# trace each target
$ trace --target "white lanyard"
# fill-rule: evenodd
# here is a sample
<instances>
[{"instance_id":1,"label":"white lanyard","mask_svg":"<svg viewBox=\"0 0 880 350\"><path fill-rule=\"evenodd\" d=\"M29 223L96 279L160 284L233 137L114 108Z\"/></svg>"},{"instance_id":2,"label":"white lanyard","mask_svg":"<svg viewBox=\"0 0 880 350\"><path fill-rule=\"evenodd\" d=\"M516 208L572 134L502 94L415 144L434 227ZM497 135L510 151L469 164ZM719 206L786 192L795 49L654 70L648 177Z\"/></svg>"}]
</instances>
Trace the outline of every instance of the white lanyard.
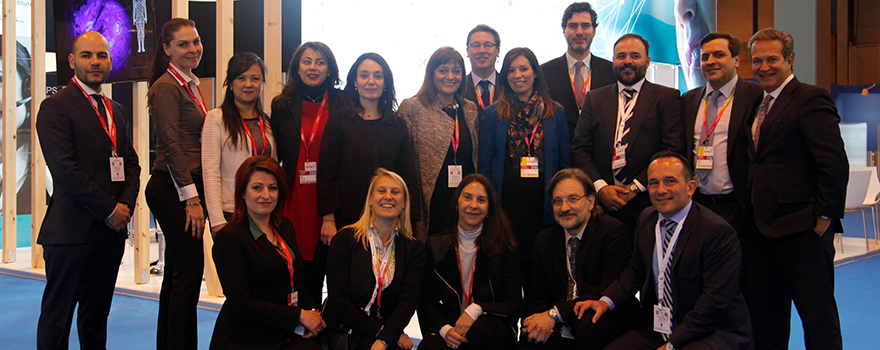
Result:
<instances>
[{"instance_id":1,"label":"white lanyard","mask_svg":"<svg viewBox=\"0 0 880 350\"><path fill-rule=\"evenodd\" d=\"M619 144L623 136L623 132L627 121L632 117L636 99L638 92L636 92L631 100L632 102L629 109L625 109L624 97L620 95L622 93L618 93L618 107L617 126L615 130L615 146Z\"/></svg>"},{"instance_id":2,"label":"white lanyard","mask_svg":"<svg viewBox=\"0 0 880 350\"><path fill-rule=\"evenodd\" d=\"M658 216L658 219L655 230L655 241L656 261L658 268L658 289L658 303L663 298L665 290L665 272L669 262L672 257L679 235L683 226L681 222L677 224L673 234L667 246L665 254L662 251L662 243L666 233L666 228L661 224L662 220Z\"/></svg>"},{"instance_id":3,"label":"white lanyard","mask_svg":"<svg viewBox=\"0 0 880 350\"><path fill-rule=\"evenodd\" d=\"M388 265L389 264L391 255L395 249L395 243L393 240L390 247L385 252L384 261L379 259L378 252L373 235L369 238L371 250L371 262L372 260L371 269L372 269L376 280L376 284L370 300L364 309L366 314L370 316L370 310L373 303L381 306L381 291L383 288L385 273L387 273ZM394 235L389 239L394 240Z\"/></svg>"}]
</instances>

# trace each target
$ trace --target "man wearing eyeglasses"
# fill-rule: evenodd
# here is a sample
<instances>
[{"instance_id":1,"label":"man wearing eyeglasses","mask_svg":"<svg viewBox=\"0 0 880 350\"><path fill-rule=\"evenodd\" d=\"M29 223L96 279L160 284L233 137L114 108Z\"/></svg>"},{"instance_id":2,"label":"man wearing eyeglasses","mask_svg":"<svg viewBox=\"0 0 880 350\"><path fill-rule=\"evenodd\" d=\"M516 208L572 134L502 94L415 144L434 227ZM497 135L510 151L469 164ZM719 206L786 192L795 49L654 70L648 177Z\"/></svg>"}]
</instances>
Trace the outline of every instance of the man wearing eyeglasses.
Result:
<instances>
[{"instance_id":1,"label":"man wearing eyeglasses","mask_svg":"<svg viewBox=\"0 0 880 350\"><path fill-rule=\"evenodd\" d=\"M579 321L574 311L574 304L580 300L598 299L609 285L614 282L625 268L632 254L632 240L627 228L618 220L602 214L602 209L596 205L596 194L589 176L578 168L560 170L551 180L548 187L557 224L545 229L536 236L533 265L532 291L526 300L526 314L531 315L523 320L520 344L520 349L600 349L628 330L634 328L639 306L635 300L619 305L617 312L594 325L588 317Z\"/></svg>"},{"instance_id":2,"label":"man wearing eyeglasses","mask_svg":"<svg viewBox=\"0 0 880 350\"><path fill-rule=\"evenodd\" d=\"M582 101L587 91L615 83L616 80L612 72L612 62L592 55L590 49L598 25L596 12L588 2L576 2L567 7L562 18L562 27L565 39L568 45L567 52L562 56L542 64L541 68L546 80L551 98L564 107L569 128L570 139L574 139L574 133L580 112Z\"/></svg>"},{"instance_id":3,"label":"man wearing eyeglasses","mask_svg":"<svg viewBox=\"0 0 880 350\"><path fill-rule=\"evenodd\" d=\"M469 32L467 40L467 56L471 65L471 73L467 75L467 81L463 95L464 98L473 102L477 105L480 117L484 108L492 104L495 99L495 86L497 74L495 66L500 50L500 36L496 30L484 24L479 24Z\"/></svg>"}]
</instances>

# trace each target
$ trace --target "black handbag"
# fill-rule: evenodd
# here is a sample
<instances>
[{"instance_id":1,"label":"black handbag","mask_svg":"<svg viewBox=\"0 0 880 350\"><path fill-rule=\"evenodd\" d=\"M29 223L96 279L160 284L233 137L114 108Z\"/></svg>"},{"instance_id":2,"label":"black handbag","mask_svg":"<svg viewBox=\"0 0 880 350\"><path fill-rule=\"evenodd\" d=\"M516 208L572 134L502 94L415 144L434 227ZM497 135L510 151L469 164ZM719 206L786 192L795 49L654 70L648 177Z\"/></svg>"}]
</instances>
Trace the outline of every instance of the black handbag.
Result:
<instances>
[{"instance_id":1,"label":"black handbag","mask_svg":"<svg viewBox=\"0 0 880 350\"><path fill-rule=\"evenodd\" d=\"M356 333L350 328L345 328L343 324L332 325L328 324L327 328L322 331L321 340L322 348L326 350L356 350L360 339L360 335ZM324 318L327 301L327 299L325 299L321 309L322 318L323 316Z\"/></svg>"}]
</instances>

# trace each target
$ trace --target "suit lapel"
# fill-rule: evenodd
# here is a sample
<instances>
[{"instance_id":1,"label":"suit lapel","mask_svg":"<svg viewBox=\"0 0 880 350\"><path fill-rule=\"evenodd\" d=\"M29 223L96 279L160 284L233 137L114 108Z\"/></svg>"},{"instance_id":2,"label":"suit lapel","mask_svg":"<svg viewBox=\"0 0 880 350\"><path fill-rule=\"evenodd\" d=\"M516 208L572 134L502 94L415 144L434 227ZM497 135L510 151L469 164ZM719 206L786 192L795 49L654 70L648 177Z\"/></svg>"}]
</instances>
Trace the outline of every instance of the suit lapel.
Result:
<instances>
[{"instance_id":1,"label":"suit lapel","mask_svg":"<svg viewBox=\"0 0 880 350\"><path fill-rule=\"evenodd\" d=\"M583 235L582 235L576 256L576 266L578 267L576 271L576 281L581 282L583 279L584 271L583 267L587 254L598 229L599 222L593 215L588 222Z\"/></svg>"},{"instance_id":2,"label":"suit lapel","mask_svg":"<svg viewBox=\"0 0 880 350\"><path fill-rule=\"evenodd\" d=\"M675 267L685 249L694 227L699 220L700 210L697 203L692 202L691 208L686 218L680 231L679 236L675 245L673 253L673 259L672 264L673 274L674 276Z\"/></svg>"},{"instance_id":3,"label":"suit lapel","mask_svg":"<svg viewBox=\"0 0 880 350\"><path fill-rule=\"evenodd\" d=\"M554 258L552 259L553 271L556 271L557 275L564 278L566 278L561 281L565 281L562 286L567 286L567 279L568 273L567 266L568 262L567 253L567 243L568 237L565 231L562 227L557 225L555 230L551 232L551 235L548 244L549 255Z\"/></svg>"},{"instance_id":4,"label":"suit lapel","mask_svg":"<svg viewBox=\"0 0 880 350\"><path fill-rule=\"evenodd\" d=\"M748 120L749 108L752 100L751 96L752 96L751 86L739 77L735 88L740 93L739 97L735 96L730 114L728 129L727 153L730 154L743 121Z\"/></svg>"},{"instance_id":5,"label":"suit lapel","mask_svg":"<svg viewBox=\"0 0 880 350\"><path fill-rule=\"evenodd\" d=\"M112 147L109 137L102 124L100 118L95 111L91 104L90 99L86 97L80 89L72 82L67 85L71 92L69 105L77 109L86 121L87 124L91 126L98 137L105 146L109 154ZM116 115L114 115L114 124L116 121ZM113 108L111 107L105 106L105 108ZM117 128L117 136L119 131Z\"/></svg>"},{"instance_id":6,"label":"suit lapel","mask_svg":"<svg viewBox=\"0 0 880 350\"><path fill-rule=\"evenodd\" d=\"M606 127L606 133L609 144L609 148L613 155L616 140L614 138L617 125L618 109L619 105L618 96L619 93L617 84L614 84L614 88L607 90L607 94L603 100L603 107L601 113L601 117L604 118L604 122Z\"/></svg>"},{"instance_id":7,"label":"suit lapel","mask_svg":"<svg viewBox=\"0 0 880 350\"><path fill-rule=\"evenodd\" d=\"M642 123L646 117L654 99L654 92L655 88L653 84L645 80L641 90L637 92L636 103L633 109L633 114L628 123L630 129L628 136L630 141L629 144L632 145L636 139Z\"/></svg>"},{"instance_id":8,"label":"suit lapel","mask_svg":"<svg viewBox=\"0 0 880 350\"><path fill-rule=\"evenodd\" d=\"M694 95L692 99L688 101L684 101L685 105L684 104L685 114L684 113L685 122L684 129L686 138L685 139L688 145L687 149L692 151L685 155L693 162L693 154L695 130L697 121L702 117L699 113L700 106L702 102L702 98L706 93L706 86L700 89L700 90L698 95Z\"/></svg>"},{"instance_id":9,"label":"suit lapel","mask_svg":"<svg viewBox=\"0 0 880 350\"><path fill-rule=\"evenodd\" d=\"M792 101L793 92L797 89L800 84L797 78L793 78L783 89L780 93L765 117L761 125L759 140L761 142L758 146L757 154L761 151L763 144L762 140L766 140L769 132L774 123L787 108L788 104Z\"/></svg>"}]
</instances>

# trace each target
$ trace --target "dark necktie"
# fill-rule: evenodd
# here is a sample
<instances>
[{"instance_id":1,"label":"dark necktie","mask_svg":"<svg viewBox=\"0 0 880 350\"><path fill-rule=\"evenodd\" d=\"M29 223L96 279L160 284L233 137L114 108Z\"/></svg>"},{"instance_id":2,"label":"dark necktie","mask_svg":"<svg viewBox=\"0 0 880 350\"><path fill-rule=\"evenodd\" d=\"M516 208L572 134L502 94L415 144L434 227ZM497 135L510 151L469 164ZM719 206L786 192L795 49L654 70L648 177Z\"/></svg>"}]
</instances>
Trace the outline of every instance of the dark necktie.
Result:
<instances>
[{"instance_id":1,"label":"dark necktie","mask_svg":"<svg viewBox=\"0 0 880 350\"><path fill-rule=\"evenodd\" d=\"M478 84L481 89L481 97L480 95L483 105L483 106L488 107L491 103L491 94L489 88L491 83L487 80L483 80L478 83Z\"/></svg>"},{"instance_id":2,"label":"dark necktie","mask_svg":"<svg viewBox=\"0 0 880 350\"><path fill-rule=\"evenodd\" d=\"M574 76L575 94L575 98L580 102L583 98L582 94L584 83L584 77L580 70L586 65L581 61L577 61L574 65L575 72Z\"/></svg>"},{"instance_id":3,"label":"dark necktie","mask_svg":"<svg viewBox=\"0 0 880 350\"><path fill-rule=\"evenodd\" d=\"M576 275L576 255L579 245L580 240L576 237L571 237L568 241L568 245L570 249L570 253L568 255L568 260L570 271L568 279L568 290L567 301L571 301L577 298L576 283L575 279Z\"/></svg>"},{"instance_id":4,"label":"dark necktie","mask_svg":"<svg viewBox=\"0 0 880 350\"><path fill-rule=\"evenodd\" d=\"M757 151L757 149L759 140L760 132L761 127L767 113L768 113L769 105L773 98L771 95L767 95L764 99L760 108L759 115L756 121L754 136L753 138L754 142L754 146Z\"/></svg>"},{"instance_id":5,"label":"dark necktie","mask_svg":"<svg viewBox=\"0 0 880 350\"><path fill-rule=\"evenodd\" d=\"M623 89L624 105L624 111L631 110L634 99L634 95L636 94L636 90L631 88ZM614 176L620 185L626 184L627 180L626 166L614 170ZM630 126L629 122L630 118L625 121L623 130L620 139L620 146L625 148L628 143L628 134L630 130Z\"/></svg>"},{"instance_id":6,"label":"dark necktie","mask_svg":"<svg viewBox=\"0 0 880 350\"><path fill-rule=\"evenodd\" d=\"M107 120L106 110L103 102L103 96L100 94L92 94L91 96L96 102L97 108L102 118L106 123Z\"/></svg>"},{"instance_id":7,"label":"dark necktie","mask_svg":"<svg viewBox=\"0 0 880 350\"><path fill-rule=\"evenodd\" d=\"M671 283L672 269L672 258L671 256L667 263L664 272L665 281L664 290L662 297L661 306L667 307L670 311L670 315L674 315L672 310L673 304ZM661 254L665 256L667 249L671 249L670 242L676 228L677 224L676 222L670 219L665 219L661 221L661 225L665 228L665 234L662 246L662 250ZM664 341L668 340L668 335L663 334Z\"/></svg>"}]
</instances>

